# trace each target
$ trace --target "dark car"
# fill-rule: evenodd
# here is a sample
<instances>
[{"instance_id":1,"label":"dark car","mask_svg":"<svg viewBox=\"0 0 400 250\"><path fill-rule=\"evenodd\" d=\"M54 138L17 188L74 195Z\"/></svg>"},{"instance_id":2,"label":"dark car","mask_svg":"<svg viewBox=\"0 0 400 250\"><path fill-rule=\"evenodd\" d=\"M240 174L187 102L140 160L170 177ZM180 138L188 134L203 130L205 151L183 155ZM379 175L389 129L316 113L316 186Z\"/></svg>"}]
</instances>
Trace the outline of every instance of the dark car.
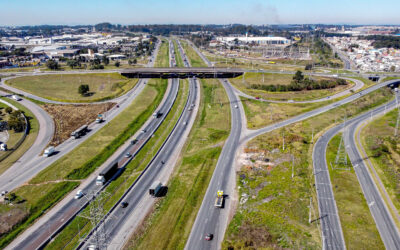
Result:
<instances>
[{"instance_id":1,"label":"dark car","mask_svg":"<svg viewBox=\"0 0 400 250\"><path fill-rule=\"evenodd\" d=\"M136 144L138 141L137 139L133 139L135 140L131 140L130 144L131 142L131 146L132 145Z\"/></svg>"},{"instance_id":2,"label":"dark car","mask_svg":"<svg viewBox=\"0 0 400 250\"><path fill-rule=\"evenodd\" d=\"M121 205L122 208L126 208L129 204L128 202L122 202Z\"/></svg>"},{"instance_id":3,"label":"dark car","mask_svg":"<svg viewBox=\"0 0 400 250\"><path fill-rule=\"evenodd\" d=\"M211 241L213 238L213 234L208 234L205 236L205 240L207 241Z\"/></svg>"}]
</instances>

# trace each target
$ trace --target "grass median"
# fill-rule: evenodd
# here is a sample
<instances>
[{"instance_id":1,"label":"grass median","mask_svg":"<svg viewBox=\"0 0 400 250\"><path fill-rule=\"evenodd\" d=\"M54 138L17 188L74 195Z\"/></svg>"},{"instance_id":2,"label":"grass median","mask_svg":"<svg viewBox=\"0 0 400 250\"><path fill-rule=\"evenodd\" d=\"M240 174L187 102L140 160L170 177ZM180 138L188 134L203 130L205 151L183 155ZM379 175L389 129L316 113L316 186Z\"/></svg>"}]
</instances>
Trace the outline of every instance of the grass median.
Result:
<instances>
[{"instance_id":1,"label":"grass median","mask_svg":"<svg viewBox=\"0 0 400 250\"><path fill-rule=\"evenodd\" d=\"M395 135L396 125L399 114L399 110L395 109L380 117L374 120L364 127L361 132L361 142L366 152L368 158L371 162L383 184L393 203L397 210L400 210L400 178L399 174L400 158L400 149L399 138L400 132L399 130L396 137Z\"/></svg>"},{"instance_id":2,"label":"grass median","mask_svg":"<svg viewBox=\"0 0 400 250\"><path fill-rule=\"evenodd\" d=\"M29 185L23 186L13 191L18 195L24 188L36 187L38 191L34 193L40 197L45 197L52 194L45 188L41 189L40 187L46 187L47 184L60 182L62 183L67 179L82 179L86 177L99 166L121 145L142 126L155 110L162 99L166 89L166 81L155 80L151 80L146 86L142 93L133 101L131 105L96 133L65 156L61 158L41 172L29 182ZM32 218L36 219L40 214L29 212L24 214L22 221L29 221L29 223L17 223L11 231L6 232L5 237L8 241L0 241L5 245L33 222ZM66 194L72 190L79 182L72 181L67 183L77 183L62 190L61 194L57 196L57 199L53 199L50 204L37 204L37 209L43 212L60 200ZM32 197L23 193L20 198L25 201L21 203L21 209L31 211L29 201Z\"/></svg>"},{"instance_id":3,"label":"grass median","mask_svg":"<svg viewBox=\"0 0 400 250\"><path fill-rule=\"evenodd\" d=\"M208 67L207 65L197 53L190 45L188 45L187 41L181 40L180 40L182 47L184 50L189 60L192 67Z\"/></svg>"},{"instance_id":4,"label":"grass median","mask_svg":"<svg viewBox=\"0 0 400 250\"><path fill-rule=\"evenodd\" d=\"M196 119L171 178L168 184L168 193L166 197L160 200L156 206L153 214L146 221L142 228L133 235L125 248L130 249L183 249L193 224L216 165L225 139L229 136L230 124L230 105L226 94L220 83L215 80L201 80L201 100L198 113ZM220 114L227 114L223 116Z\"/></svg>"},{"instance_id":5,"label":"grass median","mask_svg":"<svg viewBox=\"0 0 400 250\"><path fill-rule=\"evenodd\" d=\"M157 152L172 130L182 112L187 100L188 92L188 82L185 80L177 97L175 104L160 127L139 153L128 165L123 173L106 188L106 192L111 195L107 198L102 207L107 211L117 202L126 190L137 178ZM74 249L80 240L79 236L84 237L92 228L92 226L86 218L76 217L47 247L47 249ZM87 208L83 213L87 212Z\"/></svg>"},{"instance_id":6,"label":"grass median","mask_svg":"<svg viewBox=\"0 0 400 250\"><path fill-rule=\"evenodd\" d=\"M158 54L155 61L154 66L155 67L169 67L169 44L167 40L166 39L162 39Z\"/></svg>"},{"instance_id":7,"label":"grass median","mask_svg":"<svg viewBox=\"0 0 400 250\"><path fill-rule=\"evenodd\" d=\"M177 67L184 67L184 64L181 56L180 51L178 47L177 41L175 40L176 39L172 40L174 47L175 54L176 58Z\"/></svg>"},{"instance_id":8,"label":"grass median","mask_svg":"<svg viewBox=\"0 0 400 250\"><path fill-rule=\"evenodd\" d=\"M239 200L238 208L227 230L222 248L238 248L249 246L256 248L321 249L320 227L317 220L319 216L314 181L312 158L313 144L311 140L314 133L314 141L328 128L342 122L344 117L350 118L388 101L394 97L388 88L382 88L354 101L319 115L257 137L252 140L246 145L244 153L240 157L241 170L238 174ZM308 223L310 197L312 197L312 223ZM283 150L283 135L285 139L285 147Z\"/></svg>"},{"instance_id":9,"label":"grass median","mask_svg":"<svg viewBox=\"0 0 400 250\"><path fill-rule=\"evenodd\" d=\"M119 96L131 90L136 84L138 80L126 78L118 73L90 73L86 74L56 74L33 76L25 76L16 78L6 81L6 84L12 87L19 89L37 96L56 101L65 102L93 102L111 99ZM85 95L79 94L78 89L81 84L85 84L89 86L89 92Z\"/></svg>"},{"instance_id":10,"label":"grass median","mask_svg":"<svg viewBox=\"0 0 400 250\"><path fill-rule=\"evenodd\" d=\"M326 155L331 181L333 191L337 206L346 245L347 249L383 249L385 248L378 231L376 225L364 196L349 158L347 166L343 165L338 166L334 170L330 165L330 163L334 164L341 137L342 134L338 134L329 142ZM343 169L348 168L348 170Z\"/></svg>"}]
</instances>

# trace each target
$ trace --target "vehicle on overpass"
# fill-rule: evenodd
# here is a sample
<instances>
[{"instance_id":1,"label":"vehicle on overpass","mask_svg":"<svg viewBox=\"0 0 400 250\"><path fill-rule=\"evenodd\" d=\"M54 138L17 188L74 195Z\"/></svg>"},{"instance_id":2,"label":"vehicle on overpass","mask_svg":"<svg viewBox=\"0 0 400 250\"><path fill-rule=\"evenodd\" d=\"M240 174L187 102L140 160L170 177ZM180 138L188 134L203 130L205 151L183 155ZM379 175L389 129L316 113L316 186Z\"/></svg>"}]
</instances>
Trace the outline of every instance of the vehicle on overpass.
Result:
<instances>
[{"instance_id":1,"label":"vehicle on overpass","mask_svg":"<svg viewBox=\"0 0 400 250\"><path fill-rule=\"evenodd\" d=\"M224 196L224 192L222 190L218 190L217 192L217 196L215 202L215 207L219 208L223 208Z\"/></svg>"}]
</instances>

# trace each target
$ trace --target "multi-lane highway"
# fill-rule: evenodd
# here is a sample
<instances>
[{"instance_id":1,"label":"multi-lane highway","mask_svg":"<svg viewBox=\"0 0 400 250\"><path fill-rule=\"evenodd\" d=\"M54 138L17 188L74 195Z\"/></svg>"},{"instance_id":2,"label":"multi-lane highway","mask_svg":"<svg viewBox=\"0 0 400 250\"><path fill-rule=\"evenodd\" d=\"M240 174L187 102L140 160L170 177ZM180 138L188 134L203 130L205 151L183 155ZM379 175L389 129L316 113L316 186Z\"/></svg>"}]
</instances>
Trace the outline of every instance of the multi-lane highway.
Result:
<instances>
[{"instance_id":1,"label":"multi-lane highway","mask_svg":"<svg viewBox=\"0 0 400 250\"><path fill-rule=\"evenodd\" d=\"M391 101L385 108L385 105L362 115L353 121L347 122L348 125L344 128L344 143L346 150L358 179L369 207L371 213L374 219L381 237L386 249L400 249L400 237L399 232L394 220L375 183L372 178L370 171L367 166L358 149L356 143L355 138L358 126L366 120L370 119L371 114L377 114L385 112L385 110L390 110L396 107L396 101Z\"/></svg>"},{"instance_id":2,"label":"multi-lane highway","mask_svg":"<svg viewBox=\"0 0 400 250\"><path fill-rule=\"evenodd\" d=\"M146 79L141 79L131 91L116 100L119 106L111 109L103 114L106 118L103 123L93 123L89 125L90 133L77 140L70 138L56 147L57 154L47 158L45 158L40 155L48 143L51 139L54 132L54 123L50 116L42 109L31 101L24 99L20 102L31 110L38 120L40 125L38 137L34 143L24 155L6 171L0 176L0 187L4 190L13 190L26 182L48 166L68 153L98 131L100 129L119 114L126 108L129 107L132 102L143 90L148 80ZM157 45L154 54L158 53L159 44ZM155 61L153 58L149 64L151 67Z\"/></svg>"},{"instance_id":3,"label":"multi-lane highway","mask_svg":"<svg viewBox=\"0 0 400 250\"><path fill-rule=\"evenodd\" d=\"M78 248L85 249L89 246L103 244L107 245L109 249L121 249L129 237L128 237L136 228L145 217L154 203L154 199L148 193L150 186L157 180L164 180L164 185L171 175L173 169L178 155L185 141L194 121L196 114L194 107L197 107L199 103L199 89L197 80L193 79L189 79L189 93L187 101L183 111L169 136L160 149L137 180L127 191L100 223L98 228L102 227L106 228L108 241L106 243L98 242L94 230ZM180 51L186 67L190 66L179 44ZM126 208L119 205L123 202L128 202L129 204ZM173 54L173 46L170 46L170 54ZM178 79L173 79L176 84Z\"/></svg>"},{"instance_id":4,"label":"multi-lane highway","mask_svg":"<svg viewBox=\"0 0 400 250\"><path fill-rule=\"evenodd\" d=\"M186 246L187 249L218 249L224 236L225 228L221 228L227 225L224 223L227 219L227 215L219 209L215 209L212 202L215 197L216 190L211 190L219 186L213 187L214 177L218 176L221 183L225 180L229 179L231 175L235 173L232 163L227 170L221 174L222 170L217 167L212 179L208 190L202 204ZM309 118L328 111L342 105L353 101L365 95L385 86L389 86L394 83L399 82L400 80L393 80L380 83L351 96L345 98L339 101L289 119L260 129L251 131L245 130L239 142L228 142L225 144L234 143L235 148L231 150L236 152L237 147L258 136L271 131ZM329 227L325 227L323 235L324 239L324 247L334 246L341 249L345 248L342 232L335 203L331 203L326 206L328 212L332 212L333 216L329 217L332 221L325 220L329 223ZM208 233L213 233L216 240L212 243L208 243L204 242L204 236ZM209 63L207 59L194 47L198 54L202 57L205 62ZM329 194L329 188L320 193L323 194ZM230 86L227 87L228 96L230 96L229 88L233 88ZM235 154L231 153L232 160ZM229 198L226 205L229 207ZM233 127L231 134L235 132ZM324 238L331 236L329 240ZM240 136L240 132L235 134ZM324 215L321 211L320 216ZM325 184L329 186L330 182ZM213 226L208 227L209 224ZM229 159L224 160L229 161ZM218 187L223 188L223 186ZM322 200L318 202L323 202Z\"/></svg>"},{"instance_id":5,"label":"multi-lane highway","mask_svg":"<svg viewBox=\"0 0 400 250\"><path fill-rule=\"evenodd\" d=\"M87 205L89 201L92 197L86 197L89 199L82 199L76 200L68 196L67 201L63 203L63 206L57 207L51 211L52 216L47 216L41 220L39 224L38 224L30 230L29 234L24 234L15 241L16 245L11 245L8 247L15 247L18 249L34 249L46 243L57 234L59 229L66 225L70 220L75 217L78 212ZM118 160L120 167L124 167L134 158L156 131L171 109L177 96L179 88L179 83L176 82L171 84L166 97L163 102L157 110L162 115L159 118L151 117L149 122L142 127L140 131L130 140L137 139L137 143L132 146L129 142L124 145L124 149L117 152L104 164L99 168L102 169L114 164ZM96 175L91 175L86 182L79 187L83 192L85 194L95 194L101 191L105 186L97 186L95 182ZM128 160L125 156L128 152L132 155ZM46 225L46 227L40 226L42 225Z\"/></svg>"},{"instance_id":6,"label":"multi-lane highway","mask_svg":"<svg viewBox=\"0 0 400 250\"><path fill-rule=\"evenodd\" d=\"M315 144L313 152L313 157L315 181L318 198L319 209L323 240L323 245L325 249L343 249L345 245L339 217L331 185L327 161L326 160L326 152L329 141L337 134L341 131L344 131L344 135L345 147L359 181L365 197L384 243L387 249L399 249L400 243L400 239L398 231L388 210L380 195L358 150L354 139L357 127L363 122L371 117L371 113L378 114L385 111L385 109L390 110L396 106L396 102L392 101L387 104L381 106L369 112L364 113L348 121L344 124L341 124L332 128L323 134Z\"/></svg>"}]
</instances>

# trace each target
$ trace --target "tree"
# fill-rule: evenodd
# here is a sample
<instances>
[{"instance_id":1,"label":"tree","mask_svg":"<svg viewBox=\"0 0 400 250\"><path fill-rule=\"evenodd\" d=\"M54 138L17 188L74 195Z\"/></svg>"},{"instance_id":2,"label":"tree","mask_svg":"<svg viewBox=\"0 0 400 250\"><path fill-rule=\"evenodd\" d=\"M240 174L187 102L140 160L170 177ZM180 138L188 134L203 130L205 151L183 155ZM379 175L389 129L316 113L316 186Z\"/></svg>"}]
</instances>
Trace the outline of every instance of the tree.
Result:
<instances>
[{"instance_id":1,"label":"tree","mask_svg":"<svg viewBox=\"0 0 400 250\"><path fill-rule=\"evenodd\" d=\"M13 111L14 110L10 107L6 107L5 110L8 114L11 114Z\"/></svg>"},{"instance_id":2,"label":"tree","mask_svg":"<svg viewBox=\"0 0 400 250\"><path fill-rule=\"evenodd\" d=\"M104 65L108 65L109 63L109 57L108 59L105 55L104 57L103 55L102 60L104 64Z\"/></svg>"},{"instance_id":3,"label":"tree","mask_svg":"<svg viewBox=\"0 0 400 250\"><path fill-rule=\"evenodd\" d=\"M89 85L85 84L81 84L83 85L80 85L78 89L78 93L82 95L83 96L87 95L87 94L89 91Z\"/></svg>"},{"instance_id":4,"label":"tree","mask_svg":"<svg viewBox=\"0 0 400 250\"><path fill-rule=\"evenodd\" d=\"M68 60L67 63L68 66L71 67L72 70L75 66L76 67L80 66L80 65L79 61L78 61L74 59L70 60Z\"/></svg>"},{"instance_id":5,"label":"tree","mask_svg":"<svg viewBox=\"0 0 400 250\"><path fill-rule=\"evenodd\" d=\"M13 129L15 133L16 132L20 132L24 131L25 127L25 120L23 116L21 111L17 110L12 113L11 114L9 118L8 123L9 129Z\"/></svg>"},{"instance_id":6,"label":"tree","mask_svg":"<svg viewBox=\"0 0 400 250\"><path fill-rule=\"evenodd\" d=\"M58 70L60 68L58 62L57 62L53 60L48 60L46 63L46 67L49 69L54 70Z\"/></svg>"},{"instance_id":7,"label":"tree","mask_svg":"<svg viewBox=\"0 0 400 250\"><path fill-rule=\"evenodd\" d=\"M304 80L304 76L302 72L301 71L297 71L294 77L293 78L294 81L298 83L302 82Z\"/></svg>"},{"instance_id":8,"label":"tree","mask_svg":"<svg viewBox=\"0 0 400 250\"><path fill-rule=\"evenodd\" d=\"M308 64L305 66L305 70L311 70L312 68L312 64Z\"/></svg>"},{"instance_id":9,"label":"tree","mask_svg":"<svg viewBox=\"0 0 400 250\"><path fill-rule=\"evenodd\" d=\"M119 67L120 66L120 62L118 61L117 62L116 61L114 65L116 66L114 67Z\"/></svg>"}]
</instances>

